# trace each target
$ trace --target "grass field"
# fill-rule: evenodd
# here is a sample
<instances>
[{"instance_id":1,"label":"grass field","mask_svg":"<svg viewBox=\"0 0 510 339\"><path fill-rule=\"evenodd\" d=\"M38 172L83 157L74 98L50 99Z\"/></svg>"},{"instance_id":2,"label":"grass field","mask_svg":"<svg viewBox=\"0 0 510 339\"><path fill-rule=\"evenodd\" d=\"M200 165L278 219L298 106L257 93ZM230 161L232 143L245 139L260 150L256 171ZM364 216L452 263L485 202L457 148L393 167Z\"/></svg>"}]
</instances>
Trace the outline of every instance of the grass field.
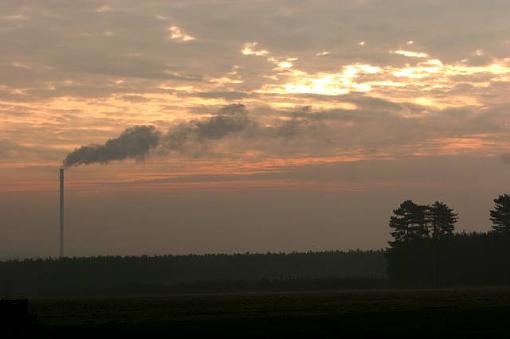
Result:
<instances>
[{"instance_id":1,"label":"grass field","mask_svg":"<svg viewBox=\"0 0 510 339\"><path fill-rule=\"evenodd\" d=\"M225 337L238 338L263 337L267 338L298 337L309 338L328 337L332 338L349 337L361 338L366 337L434 338L439 337L470 338L510 338L510 289L464 289L460 290L413 290L355 291L308 293L186 295L182 296L99 299L76 299L32 300L32 309L38 316L37 324L30 330L31 337L60 338L107 338L146 337L151 338L166 337L179 338L199 335L209 338Z\"/></svg>"}]
</instances>

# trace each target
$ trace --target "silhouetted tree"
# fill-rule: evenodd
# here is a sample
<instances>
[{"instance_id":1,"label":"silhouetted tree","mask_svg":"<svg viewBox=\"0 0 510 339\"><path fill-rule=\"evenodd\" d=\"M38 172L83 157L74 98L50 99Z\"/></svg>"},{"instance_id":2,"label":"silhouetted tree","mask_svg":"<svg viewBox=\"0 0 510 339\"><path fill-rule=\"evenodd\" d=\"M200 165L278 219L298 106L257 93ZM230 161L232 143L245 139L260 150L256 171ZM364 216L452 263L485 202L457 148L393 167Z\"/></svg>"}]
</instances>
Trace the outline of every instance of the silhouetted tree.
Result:
<instances>
[{"instance_id":1,"label":"silhouetted tree","mask_svg":"<svg viewBox=\"0 0 510 339\"><path fill-rule=\"evenodd\" d=\"M405 200L398 208L393 211L394 215L390 219L389 225L393 230L391 233L395 241L389 243L393 246L401 243L405 243L411 240L426 238L428 235L428 230L427 226L428 222L427 213L427 206L418 205L410 200Z\"/></svg>"},{"instance_id":2,"label":"silhouetted tree","mask_svg":"<svg viewBox=\"0 0 510 339\"><path fill-rule=\"evenodd\" d=\"M490 212L490 219L492 223L492 227L494 231L501 234L510 235L510 195L504 193L494 200L495 206Z\"/></svg>"},{"instance_id":3,"label":"silhouetted tree","mask_svg":"<svg viewBox=\"0 0 510 339\"><path fill-rule=\"evenodd\" d=\"M455 224L458 220L458 214L453 211L449 206L442 202L436 201L435 203L428 207L427 211L428 215L429 226L431 235L433 239L439 239L453 235Z\"/></svg>"},{"instance_id":4,"label":"silhouetted tree","mask_svg":"<svg viewBox=\"0 0 510 339\"><path fill-rule=\"evenodd\" d=\"M433 285L437 286L441 277L440 278L439 266L443 256L442 254L441 247L438 241L452 236L454 230L455 224L458 220L458 215L443 202L436 201L433 205L428 206L427 210L430 233L433 240L432 247L433 254L432 263L432 271Z\"/></svg>"},{"instance_id":5,"label":"silhouetted tree","mask_svg":"<svg viewBox=\"0 0 510 339\"><path fill-rule=\"evenodd\" d=\"M403 202L390 219L390 225L393 229L392 234L394 238L386 252L388 277L395 286L413 286L417 287L442 286L483 285L487 286L510 285L510 195L504 194L494 200L495 205L490 214L494 232L482 233L467 233L454 234L455 224L458 220L458 215L452 209L442 202L436 202L429 206L420 206L409 200ZM424 224L429 229L427 234L423 229Z\"/></svg>"}]
</instances>

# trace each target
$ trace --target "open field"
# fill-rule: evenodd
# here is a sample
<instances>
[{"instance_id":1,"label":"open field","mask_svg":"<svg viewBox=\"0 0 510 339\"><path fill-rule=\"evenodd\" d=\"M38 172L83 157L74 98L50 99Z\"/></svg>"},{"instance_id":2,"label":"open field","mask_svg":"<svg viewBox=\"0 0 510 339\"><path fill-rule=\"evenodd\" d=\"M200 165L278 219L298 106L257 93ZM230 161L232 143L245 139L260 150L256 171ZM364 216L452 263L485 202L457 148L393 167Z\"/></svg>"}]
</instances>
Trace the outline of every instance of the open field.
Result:
<instances>
[{"instance_id":1,"label":"open field","mask_svg":"<svg viewBox=\"0 0 510 339\"><path fill-rule=\"evenodd\" d=\"M33 300L32 309L38 316L38 323L30 330L33 337L55 338L142 337L190 337L197 334L209 337L231 337L235 338L258 337L391 337L414 338L418 337L501 338L510 337L508 320L510 316L510 289L464 289L460 290L414 290L350 291L315 293L235 294L194 295L159 297Z\"/></svg>"}]
</instances>

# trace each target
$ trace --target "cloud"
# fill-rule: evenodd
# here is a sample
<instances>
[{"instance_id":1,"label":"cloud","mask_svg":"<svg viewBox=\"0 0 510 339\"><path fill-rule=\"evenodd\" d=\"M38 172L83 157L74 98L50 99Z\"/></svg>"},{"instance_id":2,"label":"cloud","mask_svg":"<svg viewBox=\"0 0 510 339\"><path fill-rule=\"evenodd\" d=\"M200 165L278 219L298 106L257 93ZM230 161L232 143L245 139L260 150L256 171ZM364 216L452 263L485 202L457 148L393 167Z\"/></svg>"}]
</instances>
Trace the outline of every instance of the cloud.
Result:
<instances>
[{"instance_id":1,"label":"cloud","mask_svg":"<svg viewBox=\"0 0 510 339\"><path fill-rule=\"evenodd\" d=\"M450 130L452 138L472 138L495 142L498 151L505 142L494 123L507 124L499 107L507 101L510 79L506 14L510 9L509 1L495 0L489 7L484 0L474 0L466 7L461 0L412 2L403 0L338 2L322 0L283 3L266 0L241 2L225 1L127 1L121 6L112 0L83 2L68 6L57 0L41 2L0 2L0 33L2 52L0 59L0 137L10 139L20 145L43 143L62 153L71 145L103 142L117 126L153 125L165 131L179 122L191 129L189 138L192 148L207 144L207 152L241 152L253 149L262 153L287 149L290 155L323 151L327 153L371 145L401 136L402 144L428 142L434 137L441 138ZM220 106L242 100L251 107L245 115L255 126L233 131L218 139L198 138L197 133ZM239 126L224 116L209 124ZM367 106L377 97L385 103L376 108ZM71 118L62 108L79 110ZM389 128L395 136L386 135L377 129ZM201 43L176 43L193 41L185 36L199 39ZM447 129L440 126L439 121L451 122ZM486 125L474 126L475 116ZM415 130L417 136L411 137L405 128ZM303 106L312 106L310 112L301 112ZM451 108L463 110L464 114L452 113ZM43 153L41 157L52 158L54 153ZM326 57L316 57L325 51L331 53ZM481 131L485 136L471 137ZM113 32L113 36L104 36L104 32ZM405 130L394 130L393 124Z\"/></svg>"},{"instance_id":2,"label":"cloud","mask_svg":"<svg viewBox=\"0 0 510 339\"><path fill-rule=\"evenodd\" d=\"M249 93L236 91L213 91L209 92L202 92L194 93L193 95L203 98L213 99L218 98L222 98L229 101L243 99L249 97L250 95Z\"/></svg>"},{"instance_id":3,"label":"cloud","mask_svg":"<svg viewBox=\"0 0 510 339\"><path fill-rule=\"evenodd\" d=\"M417 52L405 50L397 50L392 52L394 54L400 55L408 57L421 58L429 58L429 56L427 53L421 52Z\"/></svg>"},{"instance_id":4,"label":"cloud","mask_svg":"<svg viewBox=\"0 0 510 339\"><path fill-rule=\"evenodd\" d=\"M25 161L28 159L36 160L37 161L49 159L58 159L60 151L46 145L25 145L18 143L13 140L10 140L6 138L0 138L0 163L8 163L10 162L17 163Z\"/></svg>"},{"instance_id":5,"label":"cloud","mask_svg":"<svg viewBox=\"0 0 510 339\"><path fill-rule=\"evenodd\" d=\"M249 42L244 44L242 49L241 52L243 55L252 56L250 55L257 56L267 56L270 52L264 49L258 49L258 42Z\"/></svg>"},{"instance_id":6,"label":"cloud","mask_svg":"<svg viewBox=\"0 0 510 339\"><path fill-rule=\"evenodd\" d=\"M196 38L188 34L184 33L180 27L173 25L168 28L169 34L170 39L175 40L179 42L188 42L196 40Z\"/></svg>"},{"instance_id":7,"label":"cloud","mask_svg":"<svg viewBox=\"0 0 510 339\"><path fill-rule=\"evenodd\" d=\"M294 69L286 73L286 83L280 85L267 84L260 92L272 93L302 93L328 95L343 95L352 92L368 92L372 89L370 84L359 83L357 79L365 75L372 75L380 73L382 70L380 67L367 64L350 64L342 67L340 71L333 73L320 72L315 74L310 74L304 71L298 69Z\"/></svg>"}]
</instances>

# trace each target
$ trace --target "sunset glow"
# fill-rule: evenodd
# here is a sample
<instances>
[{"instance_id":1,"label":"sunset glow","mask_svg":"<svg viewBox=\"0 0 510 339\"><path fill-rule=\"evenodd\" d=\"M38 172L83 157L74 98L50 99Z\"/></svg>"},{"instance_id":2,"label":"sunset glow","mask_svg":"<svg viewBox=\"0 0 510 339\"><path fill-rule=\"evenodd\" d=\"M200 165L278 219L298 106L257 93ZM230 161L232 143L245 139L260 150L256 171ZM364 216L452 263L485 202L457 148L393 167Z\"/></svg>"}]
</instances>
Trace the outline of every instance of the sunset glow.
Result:
<instances>
[{"instance_id":1,"label":"sunset glow","mask_svg":"<svg viewBox=\"0 0 510 339\"><path fill-rule=\"evenodd\" d=\"M12 195L56 193L55 174L68 155L85 146L67 169L70 192L79 196L122 193L131 194L215 192L313 192L368 194L372 198L384 190L399 199L421 187L451 185L452 196L468 188L485 192L506 182L508 170L505 160L510 150L510 42L508 16L510 3L498 2L492 6L477 0L459 11L459 1L272 1L85 1L70 7L57 0L41 1L8 1L0 4L0 32L2 51L0 58L0 193ZM133 132L133 138L155 138L140 149L125 151L118 139L127 130ZM110 155L104 145L109 142L122 155ZM135 133L140 126L148 128L141 136ZM470 167L469 176L455 174ZM480 186L486 179L490 188Z\"/></svg>"}]
</instances>

